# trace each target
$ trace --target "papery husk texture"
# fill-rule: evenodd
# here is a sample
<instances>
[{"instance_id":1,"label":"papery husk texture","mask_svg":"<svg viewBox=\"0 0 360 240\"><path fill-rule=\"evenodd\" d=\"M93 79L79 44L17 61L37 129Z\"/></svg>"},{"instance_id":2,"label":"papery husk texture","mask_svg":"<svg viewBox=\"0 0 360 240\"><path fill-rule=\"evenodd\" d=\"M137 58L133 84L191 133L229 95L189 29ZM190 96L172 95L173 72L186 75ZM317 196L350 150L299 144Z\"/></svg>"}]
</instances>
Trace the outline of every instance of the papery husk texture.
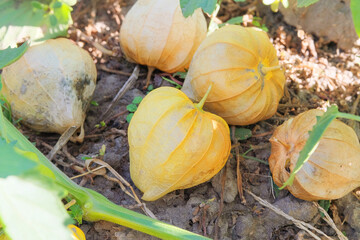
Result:
<instances>
[{"instance_id":1,"label":"papery husk texture","mask_svg":"<svg viewBox=\"0 0 360 240\"><path fill-rule=\"evenodd\" d=\"M90 102L95 89L97 76L96 67L89 53L77 46L70 40L63 38L48 40L41 44L30 47L24 55L19 60L3 69L2 78L3 87L1 92L10 103L13 115L15 119L21 119L23 123L37 131L42 132L53 132L61 134L65 132L70 126L82 126L85 118L85 113Z\"/></svg>"},{"instance_id":2,"label":"papery husk texture","mask_svg":"<svg viewBox=\"0 0 360 240\"><path fill-rule=\"evenodd\" d=\"M296 197L305 200L326 200L337 199L342 197L354 189L360 186L360 148L358 139L354 130L339 120L334 119L324 133L316 149L311 155L309 159L295 176L294 183L286 188ZM288 120L276 129L270 140L271 144L271 155L269 159L270 168L275 183L280 187L288 179L290 175L289 171L293 171L299 156L300 152L304 146L309 136L309 131L311 131L316 122L316 116L321 116L324 112L316 109L307 111L295 117Z\"/></svg>"},{"instance_id":3,"label":"papery husk texture","mask_svg":"<svg viewBox=\"0 0 360 240\"><path fill-rule=\"evenodd\" d=\"M222 118L197 108L187 96L178 89L167 87L162 87L153 91L144 98L131 120L128 131L128 137L130 149L130 169L131 177L136 186L144 193L143 199L149 201L155 200L174 190L188 188L207 181L220 171L226 162L230 152L231 145L228 125Z\"/></svg>"},{"instance_id":4,"label":"papery husk texture","mask_svg":"<svg viewBox=\"0 0 360 240\"><path fill-rule=\"evenodd\" d=\"M184 71L188 68L193 55L200 44L206 36L207 30L205 17L199 8L189 17L185 18L182 14L179 0L138 0L133 6L127 14L120 30L120 40L121 48L128 60L134 62L156 68L166 72L171 72Z\"/></svg>"},{"instance_id":5,"label":"papery husk texture","mask_svg":"<svg viewBox=\"0 0 360 240\"><path fill-rule=\"evenodd\" d=\"M255 28L248 28L232 25L228 25L217 30L206 38L202 43L196 52L192 60L182 91L186 93L191 99L197 101L203 97L209 85L213 83L213 90L210 94L205 104L205 109L224 118L229 124L238 125L248 125L269 118L275 114L279 101L283 95L283 91L285 82L285 77L283 72L280 68L275 48L271 43L266 33L259 29Z\"/></svg>"}]
</instances>

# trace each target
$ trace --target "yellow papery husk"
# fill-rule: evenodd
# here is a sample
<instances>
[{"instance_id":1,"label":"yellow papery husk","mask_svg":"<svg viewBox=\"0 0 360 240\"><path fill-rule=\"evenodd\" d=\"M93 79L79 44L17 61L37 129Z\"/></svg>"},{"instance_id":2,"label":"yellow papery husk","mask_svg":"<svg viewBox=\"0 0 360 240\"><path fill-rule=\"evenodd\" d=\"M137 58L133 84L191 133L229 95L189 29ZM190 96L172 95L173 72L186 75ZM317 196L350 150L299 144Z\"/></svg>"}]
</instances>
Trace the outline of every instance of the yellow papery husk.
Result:
<instances>
[{"instance_id":1,"label":"yellow papery husk","mask_svg":"<svg viewBox=\"0 0 360 240\"><path fill-rule=\"evenodd\" d=\"M12 64L4 68L2 74L2 88L1 93L7 100L11 106L12 113L15 119L21 119L22 123L39 132L52 132L62 134L71 126L81 127L83 133L83 125L86 111L89 105L96 86L96 82L97 74L96 67L89 53L76 45L71 40L62 38L48 40L41 44L30 47L24 55L18 60ZM81 142L84 136L82 135L75 140Z\"/></svg>"},{"instance_id":2,"label":"yellow papery husk","mask_svg":"<svg viewBox=\"0 0 360 240\"><path fill-rule=\"evenodd\" d=\"M184 71L189 68L190 61L201 42L205 39L207 31L206 21L202 12L199 8L190 16L186 18L182 15L179 0L138 0L133 6L127 14L120 30L120 40L121 48L127 59L130 61L156 68L166 72L173 72Z\"/></svg>"},{"instance_id":3,"label":"yellow papery husk","mask_svg":"<svg viewBox=\"0 0 360 240\"><path fill-rule=\"evenodd\" d=\"M239 125L249 125L269 118L275 114L280 100L283 95L285 80L285 76L279 65L278 59L276 55L276 51L265 32L256 28L247 28L233 25L229 25L221 28L208 36L201 44L194 56L190 65L184 84L182 91L186 93L191 99L198 101L203 97L210 82L214 83L213 89L206 101L204 108L209 111L222 117L228 124Z\"/></svg>"},{"instance_id":4,"label":"yellow papery husk","mask_svg":"<svg viewBox=\"0 0 360 240\"><path fill-rule=\"evenodd\" d=\"M358 138L354 130L339 120L334 119L324 133L316 149L312 154L309 159L295 176L293 184L286 187L294 196L301 199L310 201L319 200L329 200L341 198L356 188L360 186L360 147ZM294 169L300 153L306 142L312 129L316 122L316 116L321 116L324 112L320 110L313 109L305 112L295 117L288 120L276 129L270 140L271 144L271 155L269 159L269 163L274 182L280 187L289 178L290 172Z\"/></svg>"},{"instance_id":5,"label":"yellow papery husk","mask_svg":"<svg viewBox=\"0 0 360 240\"><path fill-rule=\"evenodd\" d=\"M220 171L227 161L231 147L229 127L223 119L215 115L200 109L181 91L170 87L162 87L153 91L143 99L131 120L128 131L128 137L130 149L130 171L131 177L136 186L144 193L143 199L149 201L155 200L174 190L189 188L207 181Z\"/></svg>"}]
</instances>

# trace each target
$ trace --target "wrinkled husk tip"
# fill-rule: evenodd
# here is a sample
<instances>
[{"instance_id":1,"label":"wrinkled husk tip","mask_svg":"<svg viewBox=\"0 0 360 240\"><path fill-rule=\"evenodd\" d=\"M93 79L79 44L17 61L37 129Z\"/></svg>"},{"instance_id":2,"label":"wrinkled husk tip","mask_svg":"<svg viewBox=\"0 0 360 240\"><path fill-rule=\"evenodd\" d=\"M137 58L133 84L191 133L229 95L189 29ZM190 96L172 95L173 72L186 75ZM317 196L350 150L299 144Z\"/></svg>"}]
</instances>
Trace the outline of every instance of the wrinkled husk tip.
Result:
<instances>
[{"instance_id":1,"label":"wrinkled husk tip","mask_svg":"<svg viewBox=\"0 0 360 240\"><path fill-rule=\"evenodd\" d=\"M82 124L79 129L80 129L80 133L81 134L77 135L76 136L77 132L70 138L70 141L76 143L83 143L84 138L85 136L84 127L83 125L85 124Z\"/></svg>"},{"instance_id":2,"label":"wrinkled husk tip","mask_svg":"<svg viewBox=\"0 0 360 240\"><path fill-rule=\"evenodd\" d=\"M147 201L154 201L159 199L168 193L169 192L163 192L155 194L151 191L146 191L142 197L142 200Z\"/></svg>"}]
</instances>

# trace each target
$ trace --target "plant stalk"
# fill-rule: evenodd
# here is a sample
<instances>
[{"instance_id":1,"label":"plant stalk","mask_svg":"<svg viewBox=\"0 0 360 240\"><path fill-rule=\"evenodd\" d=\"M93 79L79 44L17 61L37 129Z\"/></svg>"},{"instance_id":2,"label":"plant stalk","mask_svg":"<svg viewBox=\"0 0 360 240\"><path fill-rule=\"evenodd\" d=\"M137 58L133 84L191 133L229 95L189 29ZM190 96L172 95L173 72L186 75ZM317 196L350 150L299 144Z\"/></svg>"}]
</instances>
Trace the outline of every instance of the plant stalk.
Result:
<instances>
[{"instance_id":1,"label":"plant stalk","mask_svg":"<svg viewBox=\"0 0 360 240\"><path fill-rule=\"evenodd\" d=\"M263 75L267 75L266 74L272 71L278 70L282 67L279 65L277 66L267 67L261 66L260 70Z\"/></svg>"},{"instance_id":2,"label":"plant stalk","mask_svg":"<svg viewBox=\"0 0 360 240\"><path fill-rule=\"evenodd\" d=\"M53 164L33 145L10 123L7 119L3 118L5 124L0 127L0 134L9 141L17 141L16 146L25 151L29 151L35 153L38 157L40 164L46 167L53 172L55 183L68 191L72 198L74 198L81 207L84 213L83 218L89 221L95 221L104 220L119 224L158 237L166 239L200 239L198 240L209 239L204 237L182 229L162 222L114 204L102 195L90 189L79 186L71 180ZM4 117L0 111L0 118Z\"/></svg>"},{"instance_id":3,"label":"plant stalk","mask_svg":"<svg viewBox=\"0 0 360 240\"><path fill-rule=\"evenodd\" d=\"M210 85L211 86L209 86L207 91L199 103L195 104L195 107L200 110L202 110L203 107L210 92L212 88L213 84L212 82Z\"/></svg>"},{"instance_id":4,"label":"plant stalk","mask_svg":"<svg viewBox=\"0 0 360 240\"><path fill-rule=\"evenodd\" d=\"M338 112L337 115L337 117L342 118L353 120L358 121L360 122L360 116L357 116L352 114L340 112Z\"/></svg>"}]
</instances>

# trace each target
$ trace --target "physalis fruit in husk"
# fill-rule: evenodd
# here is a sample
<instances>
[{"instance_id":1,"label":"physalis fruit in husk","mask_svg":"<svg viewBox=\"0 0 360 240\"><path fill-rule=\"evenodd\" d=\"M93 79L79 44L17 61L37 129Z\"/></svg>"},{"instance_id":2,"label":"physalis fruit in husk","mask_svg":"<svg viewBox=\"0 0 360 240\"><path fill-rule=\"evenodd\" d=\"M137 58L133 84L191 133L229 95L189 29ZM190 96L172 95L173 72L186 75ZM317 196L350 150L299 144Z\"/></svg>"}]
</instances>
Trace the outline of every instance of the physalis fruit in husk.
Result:
<instances>
[{"instance_id":1,"label":"physalis fruit in husk","mask_svg":"<svg viewBox=\"0 0 360 240\"><path fill-rule=\"evenodd\" d=\"M231 147L229 127L223 119L211 113L201 110L205 98L198 104L194 104L182 91L169 87L161 87L150 92L141 102L130 123L128 131L128 137L130 149L130 169L131 177L136 186L144 193L143 199L149 201L155 200L174 190L189 188L207 181L220 171L228 159Z\"/></svg>"}]
</instances>

